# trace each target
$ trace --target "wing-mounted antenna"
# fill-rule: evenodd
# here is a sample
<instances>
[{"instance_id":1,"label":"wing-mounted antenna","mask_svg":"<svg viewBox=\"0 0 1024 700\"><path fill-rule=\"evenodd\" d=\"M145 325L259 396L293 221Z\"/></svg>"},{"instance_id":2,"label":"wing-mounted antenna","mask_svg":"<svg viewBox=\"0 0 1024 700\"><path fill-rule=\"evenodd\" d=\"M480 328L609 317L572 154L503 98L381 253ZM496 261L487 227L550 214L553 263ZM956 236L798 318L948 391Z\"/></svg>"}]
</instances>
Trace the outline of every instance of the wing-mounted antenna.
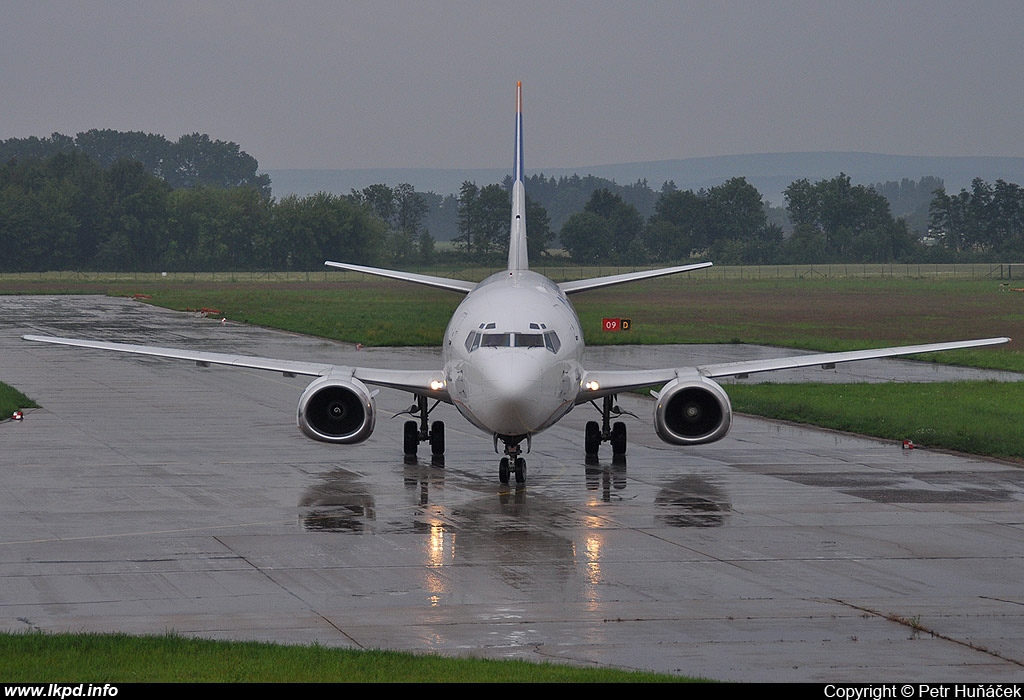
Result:
<instances>
[{"instance_id":1,"label":"wing-mounted antenna","mask_svg":"<svg viewBox=\"0 0 1024 700\"><path fill-rule=\"evenodd\" d=\"M526 221L526 208L523 163L523 126L522 103L522 90L521 81L517 82L516 103L515 159L513 169L512 196L512 205L509 248L508 268L510 272L528 269Z\"/></svg>"}]
</instances>

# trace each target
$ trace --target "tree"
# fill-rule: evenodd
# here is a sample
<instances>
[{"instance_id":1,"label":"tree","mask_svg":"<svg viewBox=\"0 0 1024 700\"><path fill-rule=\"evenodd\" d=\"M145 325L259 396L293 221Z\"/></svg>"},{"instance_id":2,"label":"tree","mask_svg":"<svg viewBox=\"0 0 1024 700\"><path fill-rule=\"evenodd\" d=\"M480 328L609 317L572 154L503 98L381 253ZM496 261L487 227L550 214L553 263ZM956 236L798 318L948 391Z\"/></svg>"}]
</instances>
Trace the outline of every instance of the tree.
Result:
<instances>
[{"instance_id":1,"label":"tree","mask_svg":"<svg viewBox=\"0 0 1024 700\"><path fill-rule=\"evenodd\" d=\"M421 230L429 210L426 200L410 183L403 183L394 188L382 184L374 184L359 191L353 190L350 198L355 202L365 206L388 227L388 241L389 259L394 263L407 263L422 259L423 253L419 245L424 241Z\"/></svg>"},{"instance_id":2,"label":"tree","mask_svg":"<svg viewBox=\"0 0 1024 700\"><path fill-rule=\"evenodd\" d=\"M373 184L358 192L353 189L351 195L354 200L369 207L374 214L390 227L393 223L395 215L395 191L385 184Z\"/></svg>"},{"instance_id":3,"label":"tree","mask_svg":"<svg viewBox=\"0 0 1024 700\"><path fill-rule=\"evenodd\" d=\"M224 187L247 186L256 188L266 197L270 196L270 181L267 174L257 174L258 164L256 159L243 151L236 143L212 140L208 135L196 133L180 137L176 143L171 143L163 136L138 132L123 132L95 129L80 133L74 138L55 133L48 139L10 139L0 143L0 161L6 162L12 158L48 158L59 153L82 151L94 159L105 169L122 159L141 162L147 172L165 180L174 188L204 185Z\"/></svg>"},{"instance_id":4,"label":"tree","mask_svg":"<svg viewBox=\"0 0 1024 700\"><path fill-rule=\"evenodd\" d=\"M428 265L433 263L436 257L435 241L427 229L424 229L419 235L417 243L421 262Z\"/></svg>"},{"instance_id":5,"label":"tree","mask_svg":"<svg viewBox=\"0 0 1024 700\"><path fill-rule=\"evenodd\" d=\"M323 196L318 195L302 198L296 195L289 195L281 199L273 208L268 239L265 245L266 257L285 270L304 270L315 269L322 266L325 258L321 249L324 228L330 226L332 222L324 221L323 210L327 208L328 202Z\"/></svg>"},{"instance_id":6,"label":"tree","mask_svg":"<svg viewBox=\"0 0 1024 700\"><path fill-rule=\"evenodd\" d=\"M951 196L940 190L935 193L930 206L929 227L942 241L946 247L955 252L994 253L1005 255L1019 255L1024 248L1024 189L1015 184L998 179L993 186L977 177L972 183L971 191L963 190L957 195Z\"/></svg>"},{"instance_id":7,"label":"tree","mask_svg":"<svg viewBox=\"0 0 1024 700\"><path fill-rule=\"evenodd\" d=\"M510 201L509 194L501 185L491 184L479 189L473 182L465 181L460 190L458 224L459 235L455 240L456 246L465 251L470 258L479 261L494 253L507 252L508 240Z\"/></svg>"},{"instance_id":8,"label":"tree","mask_svg":"<svg viewBox=\"0 0 1024 700\"><path fill-rule=\"evenodd\" d=\"M689 257L691 248L690 240L685 237L680 227L673 224L666 219L652 218L645 230L644 241L644 249L648 251L651 260L658 262L665 262L682 260Z\"/></svg>"},{"instance_id":9,"label":"tree","mask_svg":"<svg viewBox=\"0 0 1024 700\"><path fill-rule=\"evenodd\" d=\"M479 230L478 216L479 208L478 204L479 194L479 189L473 182L464 181L460 189L458 204L457 227L458 235L454 240L456 247L462 250L471 258L477 253L477 240L480 235Z\"/></svg>"},{"instance_id":10,"label":"tree","mask_svg":"<svg viewBox=\"0 0 1024 700\"><path fill-rule=\"evenodd\" d=\"M418 236L427 212L427 205L423 198L411 184L404 183L397 186L394 191L395 207L395 220L394 227L407 233L413 237Z\"/></svg>"},{"instance_id":11,"label":"tree","mask_svg":"<svg viewBox=\"0 0 1024 700\"><path fill-rule=\"evenodd\" d=\"M963 190L959 196L948 196L943 189L935 193L931 202L929 210L929 231L939 239L946 248L958 253L962 252L974 244L974 237L969 229L973 223L968 215L968 207L969 195Z\"/></svg>"},{"instance_id":12,"label":"tree","mask_svg":"<svg viewBox=\"0 0 1024 700\"><path fill-rule=\"evenodd\" d=\"M477 247L479 253L484 256L495 253L507 256L509 244L509 238L511 202L509 193L500 184L492 184L484 187L480 190L477 204L478 208L477 219L479 226L479 233Z\"/></svg>"},{"instance_id":13,"label":"tree","mask_svg":"<svg viewBox=\"0 0 1024 700\"><path fill-rule=\"evenodd\" d=\"M164 257L165 266L169 269L216 270L230 269L231 251L227 233L231 226L224 197L224 191L212 188L175 189L168 198L169 218L168 247Z\"/></svg>"},{"instance_id":14,"label":"tree","mask_svg":"<svg viewBox=\"0 0 1024 700\"><path fill-rule=\"evenodd\" d=\"M548 247L554 239L554 233L551 228L550 221L546 209L527 195L526 203L527 237L528 260L532 262L538 260L545 254Z\"/></svg>"},{"instance_id":15,"label":"tree","mask_svg":"<svg viewBox=\"0 0 1024 700\"><path fill-rule=\"evenodd\" d=\"M777 261L779 249L783 236L779 225L769 223L767 215L768 205L756 188L741 177L737 177L711 188L704 193L706 232L711 257L726 264L769 264Z\"/></svg>"},{"instance_id":16,"label":"tree","mask_svg":"<svg viewBox=\"0 0 1024 700\"><path fill-rule=\"evenodd\" d=\"M727 240L741 240L757 237L766 225L767 221L763 199L757 189L742 177L730 179L721 185L709 188L705 195L706 212L704 217L707 227L707 239L709 243Z\"/></svg>"},{"instance_id":17,"label":"tree","mask_svg":"<svg viewBox=\"0 0 1024 700\"><path fill-rule=\"evenodd\" d=\"M692 252L706 247L708 241L705 219L707 212L703 198L692 191L680 191L673 188L664 188L655 205L655 212L648 223L646 234L646 247L658 261L677 261L689 258Z\"/></svg>"},{"instance_id":18,"label":"tree","mask_svg":"<svg viewBox=\"0 0 1024 700\"><path fill-rule=\"evenodd\" d=\"M450 241L455 239L458 234L458 219L459 199L454 193L442 196L433 192L420 193L429 208L423 225L439 240Z\"/></svg>"},{"instance_id":19,"label":"tree","mask_svg":"<svg viewBox=\"0 0 1024 700\"><path fill-rule=\"evenodd\" d=\"M163 178L170 161L173 145L163 136L138 132L120 132L108 129L102 130L94 129L89 131L78 133L74 140L74 146L89 155L103 168L108 168L118 161L124 159L141 162L147 172Z\"/></svg>"},{"instance_id":20,"label":"tree","mask_svg":"<svg viewBox=\"0 0 1024 700\"><path fill-rule=\"evenodd\" d=\"M791 264L811 264L825 262L827 258L826 244L824 235L818 228L805 223L796 227L788 240L784 244L782 254L783 260Z\"/></svg>"},{"instance_id":21,"label":"tree","mask_svg":"<svg viewBox=\"0 0 1024 700\"><path fill-rule=\"evenodd\" d=\"M608 220L591 211L584 211L570 216L560 231L560 239L563 247L574 261L584 263L592 263L607 259L612 249L613 235Z\"/></svg>"},{"instance_id":22,"label":"tree","mask_svg":"<svg viewBox=\"0 0 1024 700\"><path fill-rule=\"evenodd\" d=\"M111 191L110 214L111 225L104 238L97 242L96 264L102 269L113 270L152 270L156 268L167 242L168 196L170 189L167 183L148 173L141 162L124 159L114 163L105 175Z\"/></svg>"},{"instance_id":23,"label":"tree","mask_svg":"<svg viewBox=\"0 0 1024 700\"><path fill-rule=\"evenodd\" d=\"M1024 249L1024 189L1013 183L1009 183L999 178L995 183L991 205L993 212L990 218L995 228L993 237L996 250L1004 254L1013 255L1019 255Z\"/></svg>"},{"instance_id":24,"label":"tree","mask_svg":"<svg viewBox=\"0 0 1024 700\"><path fill-rule=\"evenodd\" d=\"M258 166L256 159L241 150L238 144L211 139L207 134L182 135L170 150L163 176L174 187L190 187L204 185L223 187L253 186L267 196L271 193L269 176L256 174Z\"/></svg>"},{"instance_id":25,"label":"tree","mask_svg":"<svg viewBox=\"0 0 1024 700\"><path fill-rule=\"evenodd\" d=\"M322 268L324 260L332 259L362 264L376 264L382 259L388 230L385 224L364 205L348 197L321 192L307 197L288 195L270 209L266 237L257 245L264 256L259 259L264 267L305 270Z\"/></svg>"},{"instance_id":26,"label":"tree","mask_svg":"<svg viewBox=\"0 0 1024 700\"><path fill-rule=\"evenodd\" d=\"M594 191L584 210L603 218L607 223L611 236L610 252L624 257L633 242L641 237L643 232L643 219L636 207L625 202L621 196L613 193L605 187Z\"/></svg>"},{"instance_id":27,"label":"tree","mask_svg":"<svg viewBox=\"0 0 1024 700\"><path fill-rule=\"evenodd\" d=\"M667 182L655 205L655 213L650 219L645 237L646 248L660 261L683 260L695 254L709 255L717 261L732 264L759 264L775 260L782 237L781 227L767 222L767 206L758 190L743 177L729 179L722 184L700 192L680 191Z\"/></svg>"},{"instance_id":28,"label":"tree","mask_svg":"<svg viewBox=\"0 0 1024 700\"><path fill-rule=\"evenodd\" d=\"M407 262L421 259L421 252L419 246L421 234L421 228L427 213L427 204L411 184L403 183L394 189L394 224L392 228L393 260L401 262Z\"/></svg>"},{"instance_id":29,"label":"tree","mask_svg":"<svg viewBox=\"0 0 1024 700\"><path fill-rule=\"evenodd\" d=\"M39 138L34 136L25 138L12 138L0 142L0 162L6 163L12 160L28 159L33 160L45 160L59 153L71 152L76 148L74 140L70 137L55 132L48 138Z\"/></svg>"},{"instance_id":30,"label":"tree","mask_svg":"<svg viewBox=\"0 0 1024 700\"><path fill-rule=\"evenodd\" d=\"M892 217L888 202L882 195L870 188L852 184L848 176L842 173L837 177L812 184L805 179L795 181L785 191L790 218L802 236L807 237L813 232L819 232L824 240L823 262L846 260L861 262L883 262L896 261L910 254L916 248L905 222L898 222Z\"/></svg>"}]
</instances>

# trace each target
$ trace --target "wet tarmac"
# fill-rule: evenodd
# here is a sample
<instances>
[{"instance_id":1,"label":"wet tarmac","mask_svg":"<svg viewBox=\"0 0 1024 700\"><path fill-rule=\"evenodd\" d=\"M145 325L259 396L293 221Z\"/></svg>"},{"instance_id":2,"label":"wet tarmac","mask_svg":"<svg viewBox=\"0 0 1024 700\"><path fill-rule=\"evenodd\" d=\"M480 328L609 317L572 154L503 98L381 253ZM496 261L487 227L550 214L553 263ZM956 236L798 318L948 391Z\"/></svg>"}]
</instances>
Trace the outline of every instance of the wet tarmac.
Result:
<instances>
[{"instance_id":1,"label":"wet tarmac","mask_svg":"<svg viewBox=\"0 0 1024 700\"><path fill-rule=\"evenodd\" d=\"M160 633L521 659L651 670L735 681L1010 682L1024 678L1024 470L1012 465L739 416L725 441L690 449L667 446L654 437L648 399L621 396L630 418L628 457L616 464L607 452L589 466L582 455L583 423L597 414L583 406L534 441L525 488L501 487L491 441L443 405L433 415L446 421L448 450L443 466L402 460L400 432L408 395L381 391L376 433L360 446L333 446L309 441L294 426L295 405L305 381L267 373L27 343L22 333L56 334L372 366L431 367L439 361L436 351L365 349L152 308L132 300L91 297L0 297L0 377L42 404L19 421L0 422L0 628ZM593 366L683 364L702 353L724 361L767 350L738 345L715 348L594 348L590 355ZM918 374L945 379L942 368L883 361L860 364L859 376L868 381ZM815 380L847 372L812 371Z\"/></svg>"}]
</instances>

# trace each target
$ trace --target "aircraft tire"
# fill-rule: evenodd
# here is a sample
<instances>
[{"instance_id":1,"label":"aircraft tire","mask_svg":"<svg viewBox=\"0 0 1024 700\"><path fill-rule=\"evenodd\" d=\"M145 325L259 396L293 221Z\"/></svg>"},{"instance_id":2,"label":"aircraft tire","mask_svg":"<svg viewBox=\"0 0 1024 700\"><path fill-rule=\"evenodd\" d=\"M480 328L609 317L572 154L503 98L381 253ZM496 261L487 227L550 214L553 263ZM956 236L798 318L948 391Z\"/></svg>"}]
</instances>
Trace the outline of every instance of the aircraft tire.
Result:
<instances>
[{"instance_id":1,"label":"aircraft tire","mask_svg":"<svg viewBox=\"0 0 1024 700\"><path fill-rule=\"evenodd\" d=\"M525 483L526 479L526 460L519 456L515 461L515 478L517 483Z\"/></svg>"},{"instance_id":2,"label":"aircraft tire","mask_svg":"<svg viewBox=\"0 0 1024 700\"><path fill-rule=\"evenodd\" d=\"M509 460L506 456L500 460L499 467L499 482L506 486L509 482L510 471Z\"/></svg>"},{"instance_id":3,"label":"aircraft tire","mask_svg":"<svg viewBox=\"0 0 1024 700\"><path fill-rule=\"evenodd\" d=\"M430 433L430 443L432 455L437 456L443 455L445 451L445 424L441 421L435 421L432 426Z\"/></svg>"},{"instance_id":4,"label":"aircraft tire","mask_svg":"<svg viewBox=\"0 0 1024 700\"><path fill-rule=\"evenodd\" d=\"M415 456L417 452L419 440L417 421L406 421L404 424L403 447L405 456Z\"/></svg>"},{"instance_id":5,"label":"aircraft tire","mask_svg":"<svg viewBox=\"0 0 1024 700\"><path fill-rule=\"evenodd\" d=\"M588 456L597 456L601 441L600 427L597 421L587 421L585 428L585 454Z\"/></svg>"},{"instance_id":6,"label":"aircraft tire","mask_svg":"<svg viewBox=\"0 0 1024 700\"><path fill-rule=\"evenodd\" d=\"M625 422L617 422L612 425L611 441L613 456L620 456L625 454L627 445L627 434Z\"/></svg>"}]
</instances>

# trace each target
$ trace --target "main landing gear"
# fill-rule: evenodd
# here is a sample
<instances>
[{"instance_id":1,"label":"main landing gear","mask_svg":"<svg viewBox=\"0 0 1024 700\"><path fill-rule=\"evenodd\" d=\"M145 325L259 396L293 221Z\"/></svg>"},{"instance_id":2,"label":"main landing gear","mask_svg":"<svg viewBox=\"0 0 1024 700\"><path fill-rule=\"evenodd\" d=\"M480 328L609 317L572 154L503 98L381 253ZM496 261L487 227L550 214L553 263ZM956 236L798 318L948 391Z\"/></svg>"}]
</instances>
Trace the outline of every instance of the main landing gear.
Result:
<instances>
[{"instance_id":1,"label":"main landing gear","mask_svg":"<svg viewBox=\"0 0 1024 700\"><path fill-rule=\"evenodd\" d=\"M509 441L505 441L505 456L500 460L499 467L499 480L502 485L509 485L510 477L514 473L516 483L521 484L525 483L526 477L526 460L521 456L522 450L519 440L513 444ZM495 447L497 447L498 436L495 436Z\"/></svg>"},{"instance_id":2,"label":"main landing gear","mask_svg":"<svg viewBox=\"0 0 1024 700\"><path fill-rule=\"evenodd\" d=\"M428 409L427 405L428 399L424 396L416 396L417 403L405 412L410 415L419 417L419 420L411 420L404 422L403 451L407 460L415 460L420 442L429 442L432 456L435 464L443 464L442 460L445 450L445 427L443 421L435 421L431 427L429 423L429 414L441 401L437 401Z\"/></svg>"},{"instance_id":3,"label":"main landing gear","mask_svg":"<svg viewBox=\"0 0 1024 700\"><path fill-rule=\"evenodd\" d=\"M597 456L601 443L605 441L611 442L613 457L621 457L625 455L627 443L627 434L625 422L618 421L611 425L612 416L635 415L623 410L614 403L615 395L605 395L603 399L603 406L597 409L602 413L602 422L588 421L585 427L585 454L588 458ZM596 404L592 401L590 402L597 408Z\"/></svg>"}]
</instances>

